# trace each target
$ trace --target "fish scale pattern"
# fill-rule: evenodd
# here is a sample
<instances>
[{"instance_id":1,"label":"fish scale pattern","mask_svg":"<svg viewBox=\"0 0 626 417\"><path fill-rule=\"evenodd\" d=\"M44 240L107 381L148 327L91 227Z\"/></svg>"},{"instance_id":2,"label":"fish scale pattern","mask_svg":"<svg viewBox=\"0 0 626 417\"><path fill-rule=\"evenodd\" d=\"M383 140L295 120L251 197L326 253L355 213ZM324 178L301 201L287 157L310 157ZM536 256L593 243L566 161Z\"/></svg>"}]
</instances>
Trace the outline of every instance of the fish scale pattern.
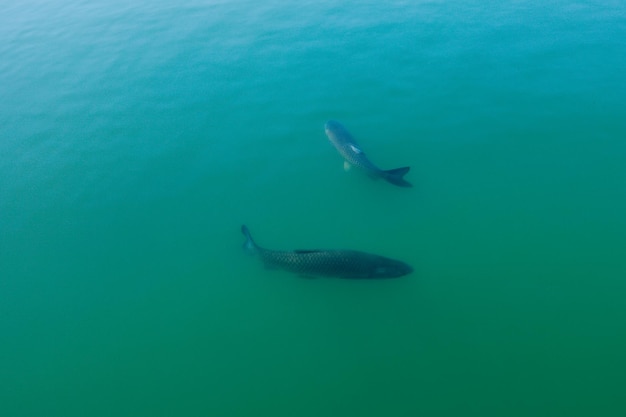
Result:
<instances>
[{"instance_id":1,"label":"fish scale pattern","mask_svg":"<svg viewBox=\"0 0 626 417\"><path fill-rule=\"evenodd\" d=\"M301 250L285 251L264 249L255 243L247 227L242 224L241 231L247 239L243 246L249 253L259 255L266 267L283 269L300 275L309 277L328 276L352 279L370 279L393 278L409 274L414 270L404 262L377 255L354 250Z\"/></svg>"},{"instance_id":2,"label":"fish scale pattern","mask_svg":"<svg viewBox=\"0 0 626 417\"><path fill-rule=\"evenodd\" d=\"M309 250L281 251L261 250L260 254L266 266L273 268L281 268L305 276L333 276L345 278L379 278L381 273L387 272L379 265L396 262L396 261L380 256L352 250Z\"/></svg>"}]
</instances>

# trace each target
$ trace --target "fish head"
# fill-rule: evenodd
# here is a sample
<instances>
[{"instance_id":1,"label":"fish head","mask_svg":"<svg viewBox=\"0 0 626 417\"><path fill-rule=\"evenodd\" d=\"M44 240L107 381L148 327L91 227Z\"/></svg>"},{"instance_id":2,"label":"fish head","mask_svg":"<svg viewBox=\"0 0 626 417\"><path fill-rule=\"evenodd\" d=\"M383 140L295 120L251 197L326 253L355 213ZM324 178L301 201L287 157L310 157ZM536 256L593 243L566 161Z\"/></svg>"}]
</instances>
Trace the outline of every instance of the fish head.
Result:
<instances>
[{"instance_id":1,"label":"fish head","mask_svg":"<svg viewBox=\"0 0 626 417\"><path fill-rule=\"evenodd\" d=\"M324 125L326 131L331 130L331 131L336 130L341 130L345 129L341 123L335 120L328 120Z\"/></svg>"},{"instance_id":2,"label":"fish head","mask_svg":"<svg viewBox=\"0 0 626 417\"><path fill-rule=\"evenodd\" d=\"M382 262L375 267L373 271L373 278L394 278L403 276L409 274L413 272L413 268L409 265L403 262L389 259L385 259L385 262Z\"/></svg>"},{"instance_id":3,"label":"fish head","mask_svg":"<svg viewBox=\"0 0 626 417\"><path fill-rule=\"evenodd\" d=\"M325 132L330 142L337 147L342 146L343 143L348 141L350 136L346 129L338 122L333 120L328 120L324 126Z\"/></svg>"},{"instance_id":4,"label":"fish head","mask_svg":"<svg viewBox=\"0 0 626 417\"><path fill-rule=\"evenodd\" d=\"M328 120L324 125L325 134L327 135L328 139L332 142L336 137L335 133L337 122L336 122L332 120Z\"/></svg>"}]
</instances>

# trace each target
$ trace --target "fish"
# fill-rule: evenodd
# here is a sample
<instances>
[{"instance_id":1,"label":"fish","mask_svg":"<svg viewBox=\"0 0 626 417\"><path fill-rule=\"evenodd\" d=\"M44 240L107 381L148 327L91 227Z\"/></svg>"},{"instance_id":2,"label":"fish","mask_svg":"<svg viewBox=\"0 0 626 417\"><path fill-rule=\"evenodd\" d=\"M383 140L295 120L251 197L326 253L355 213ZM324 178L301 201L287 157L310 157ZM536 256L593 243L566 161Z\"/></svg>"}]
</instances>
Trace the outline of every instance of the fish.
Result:
<instances>
[{"instance_id":1,"label":"fish","mask_svg":"<svg viewBox=\"0 0 626 417\"><path fill-rule=\"evenodd\" d=\"M334 120L330 120L325 123L325 132L328 138L344 159L344 167L347 171L353 165L365 171L371 178L381 178L394 185L402 187L412 187L412 184L407 181L402 177L410 171L409 166L387 170L383 170L379 168L370 161L353 137L342 124Z\"/></svg>"},{"instance_id":2,"label":"fish","mask_svg":"<svg viewBox=\"0 0 626 417\"><path fill-rule=\"evenodd\" d=\"M327 277L332 277L348 279L374 279L397 278L412 273L414 268L403 262L382 256L354 250L296 250L286 251L265 249L257 245L253 239L249 230L246 226L242 225L241 230L246 239L244 249L250 253L258 255L267 268L282 269L308 278Z\"/></svg>"}]
</instances>

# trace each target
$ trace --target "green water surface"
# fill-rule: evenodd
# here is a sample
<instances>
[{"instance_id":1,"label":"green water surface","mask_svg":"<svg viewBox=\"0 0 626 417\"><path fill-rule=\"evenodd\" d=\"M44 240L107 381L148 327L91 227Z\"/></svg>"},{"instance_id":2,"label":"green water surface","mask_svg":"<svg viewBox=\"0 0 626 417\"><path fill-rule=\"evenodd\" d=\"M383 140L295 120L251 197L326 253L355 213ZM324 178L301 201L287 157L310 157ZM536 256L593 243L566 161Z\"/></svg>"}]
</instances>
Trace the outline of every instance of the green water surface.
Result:
<instances>
[{"instance_id":1,"label":"green water surface","mask_svg":"<svg viewBox=\"0 0 626 417\"><path fill-rule=\"evenodd\" d=\"M59 3L27 0L0 7L0 380L1 417L169 416L626 416L626 51L626 5L616 1L318 1L314 2L198 0L139 2L73 0ZM400 259L412 265L415 273L399 279L368 282L303 278L266 268L242 251L241 223L248 225L259 244L272 249L352 248ZM402 189L343 168L341 158L324 136L323 123L332 118L346 124L373 162L386 169L409 165L412 189Z\"/></svg>"}]
</instances>

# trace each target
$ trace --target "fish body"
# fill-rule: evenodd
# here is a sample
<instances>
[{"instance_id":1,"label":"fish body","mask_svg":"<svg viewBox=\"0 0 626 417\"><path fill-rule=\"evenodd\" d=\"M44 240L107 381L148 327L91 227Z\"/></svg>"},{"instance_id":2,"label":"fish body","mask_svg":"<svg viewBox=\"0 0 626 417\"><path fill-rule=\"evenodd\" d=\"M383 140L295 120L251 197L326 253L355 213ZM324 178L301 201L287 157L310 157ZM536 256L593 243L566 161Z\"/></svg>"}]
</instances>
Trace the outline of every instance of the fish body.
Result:
<instances>
[{"instance_id":1,"label":"fish body","mask_svg":"<svg viewBox=\"0 0 626 417\"><path fill-rule=\"evenodd\" d=\"M271 250L259 247L252 238L248 228L244 225L241 230L246 238L244 246L250 252L259 255L265 265L270 268L277 268L289 271L302 276L313 277L335 277L349 279L379 279L400 277L408 274L413 271L412 267L403 262L377 255L354 250L304 250L282 251Z\"/></svg>"},{"instance_id":2,"label":"fish body","mask_svg":"<svg viewBox=\"0 0 626 417\"><path fill-rule=\"evenodd\" d=\"M325 125L325 132L328 138L344 159L348 168L350 164L363 170L371 177L384 179L392 184L403 187L412 187L412 185L402 177L410 170L410 167L405 167L388 170L382 170L372 163L367 157L359 145L345 127L338 122L330 119Z\"/></svg>"}]
</instances>

